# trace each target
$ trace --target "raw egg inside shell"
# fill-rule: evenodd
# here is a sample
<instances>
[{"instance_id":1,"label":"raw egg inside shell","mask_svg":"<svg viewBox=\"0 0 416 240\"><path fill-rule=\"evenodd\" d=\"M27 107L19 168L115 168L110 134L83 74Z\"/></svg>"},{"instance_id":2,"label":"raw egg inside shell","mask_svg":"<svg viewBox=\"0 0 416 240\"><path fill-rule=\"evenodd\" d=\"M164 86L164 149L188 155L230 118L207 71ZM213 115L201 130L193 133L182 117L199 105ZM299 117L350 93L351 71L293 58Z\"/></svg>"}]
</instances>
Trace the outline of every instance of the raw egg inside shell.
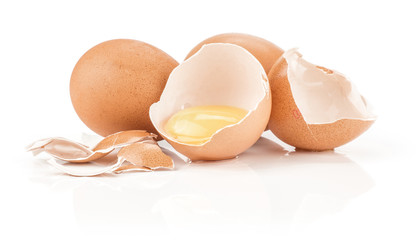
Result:
<instances>
[{"instance_id":1,"label":"raw egg inside shell","mask_svg":"<svg viewBox=\"0 0 416 240\"><path fill-rule=\"evenodd\" d=\"M214 133L220 129L233 124L237 123L246 116L248 112L245 110L240 108L228 106L217 106L200 106L187 108L180 111L172 116L165 125L165 131L178 142L196 145L201 145L209 140Z\"/></svg>"},{"instance_id":2,"label":"raw egg inside shell","mask_svg":"<svg viewBox=\"0 0 416 240\"><path fill-rule=\"evenodd\" d=\"M192 160L217 160L233 158L247 149L255 143L261 135L267 125L271 109L271 98L268 78L263 68L257 59L245 49L233 44L214 43L205 45L196 53L173 70L168 80L159 102L152 105L150 109L150 119L159 133L166 140L178 151Z\"/></svg>"}]
</instances>

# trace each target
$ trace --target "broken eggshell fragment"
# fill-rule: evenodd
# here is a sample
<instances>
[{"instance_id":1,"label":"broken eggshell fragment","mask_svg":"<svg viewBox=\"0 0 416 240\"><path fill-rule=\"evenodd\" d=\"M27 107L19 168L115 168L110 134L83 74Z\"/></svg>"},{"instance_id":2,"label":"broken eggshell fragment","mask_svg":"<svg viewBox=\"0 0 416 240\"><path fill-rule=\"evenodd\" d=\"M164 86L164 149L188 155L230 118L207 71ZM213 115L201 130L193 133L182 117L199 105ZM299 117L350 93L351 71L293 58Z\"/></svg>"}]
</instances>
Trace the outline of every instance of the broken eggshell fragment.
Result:
<instances>
[{"instance_id":1,"label":"broken eggshell fragment","mask_svg":"<svg viewBox=\"0 0 416 240\"><path fill-rule=\"evenodd\" d=\"M82 177L93 176L99 175L105 173L110 173L120 168L124 162L124 159L119 159L115 156L111 156L114 154L110 154L98 159L93 161L81 163L68 162L53 158L48 159L47 162L54 167L59 170L69 175Z\"/></svg>"},{"instance_id":2,"label":"broken eggshell fragment","mask_svg":"<svg viewBox=\"0 0 416 240\"><path fill-rule=\"evenodd\" d=\"M376 118L364 97L361 96L355 86L341 73L312 64L303 59L301 54L295 48L285 52L272 68L268 76L269 77L273 100L271 117L268 126L275 135L284 142L297 148L316 151L330 150L342 145L358 137L372 125Z\"/></svg>"},{"instance_id":3,"label":"broken eggshell fragment","mask_svg":"<svg viewBox=\"0 0 416 240\"><path fill-rule=\"evenodd\" d=\"M96 160L105 156L114 150L114 149L123 147L133 143L150 139L156 138L155 134L147 132L143 130L132 130L128 131L124 131L112 134L102 140L92 149L82 144L63 138L50 138L39 140L33 143L26 148L27 151L31 151L35 155L44 152L57 159L64 161L76 163L90 162Z\"/></svg>"},{"instance_id":4,"label":"broken eggshell fragment","mask_svg":"<svg viewBox=\"0 0 416 240\"><path fill-rule=\"evenodd\" d=\"M127 171L151 171L158 168L173 168L173 160L168 156L164 154L155 141L156 135L142 130L131 130L117 133L110 135L103 139L92 149L85 145L62 138L53 138L38 140L26 148L36 155L42 152L46 153L52 157L46 161L56 168L70 175L77 176L93 176L108 172L112 172L119 173ZM135 145L137 143L142 144L140 148ZM122 149L117 153L115 149Z\"/></svg>"},{"instance_id":5,"label":"broken eggshell fragment","mask_svg":"<svg viewBox=\"0 0 416 240\"><path fill-rule=\"evenodd\" d=\"M173 70L168 80L159 102L152 105L149 112L151 121L160 134L178 151L192 160L217 160L233 158L247 149L255 143L261 135L267 125L271 109L271 97L268 79L262 66L255 57L242 47L232 44L215 43L205 45L195 54ZM172 115L185 108L205 105L223 105L241 108L248 111L247 115L237 123L218 130L208 141L201 145L194 145L178 142L167 134L164 128L165 123Z\"/></svg>"},{"instance_id":6,"label":"broken eggshell fragment","mask_svg":"<svg viewBox=\"0 0 416 240\"><path fill-rule=\"evenodd\" d=\"M162 152L161 148L157 144L137 142L125 147L121 149L117 155L119 159L126 160L131 163L129 167L125 166L121 169L117 169L120 171L130 169L135 169L136 166L140 167L144 166L149 169L154 170L154 169L163 168L172 169L174 168L174 164L171 157Z\"/></svg>"}]
</instances>

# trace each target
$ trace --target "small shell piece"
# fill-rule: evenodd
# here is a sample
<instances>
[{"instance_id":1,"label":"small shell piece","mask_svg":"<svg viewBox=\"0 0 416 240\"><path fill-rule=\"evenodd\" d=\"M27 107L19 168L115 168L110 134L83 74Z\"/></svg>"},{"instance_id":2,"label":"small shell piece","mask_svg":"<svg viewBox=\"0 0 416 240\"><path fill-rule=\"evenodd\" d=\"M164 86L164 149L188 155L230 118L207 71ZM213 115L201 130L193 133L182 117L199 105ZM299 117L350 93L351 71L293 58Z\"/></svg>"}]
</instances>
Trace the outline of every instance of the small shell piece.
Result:
<instances>
[{"instance_id":1,"label":"small shell piece","mask_svg":"<svg viewBox=\"0 0 416 240\"><path fill-rule=\"evenodd\" d=\"M46 152L51 156L57 159L64 161L76 163L81 163L93 161L102 157L106 155L112 151L94 152L86 146L83 145L64 138L48 138L34 142L31 146L27 147L27 151L31 151L35 155L36 155L42 152Z\"/></svg>"},{"instance_id":2,"label":"small shell piece","mask_svg":"<svg viewBox=\"0 0 416 240\"><path fill-rule=\"evenodd\" d=\"M118 174L126 172L139 171L147 172L151 172L152 170L152 169L145 167L139 166L129 163L125 164L124 164L113 171L114 173Z\"/></svg>"},{"instance_id":3,"label":"small shell piece","mask_svg":"<svg viewBox=\"0 0 416 240\"><path fill-rule=\"evenodd\" d=\"M244 151L256 142L266 127L271 109L271 98L268 79L263 68L257 59L242 47L232 44L214 43L205 45L195 54L172 71L161 97L160 101L152 105L149 112L151 121L160 134L178 151L192 160L218 160L232 158ZM223 105L237 107L247 110L248 114L238 123L224 127L216 132L211 139L202 145L193 145L177 142L165 132L164 127L167 120L175 113L185 108L206 105Z\"/></svg>"},{"instance_id":4,"label":"small shell piece","mask_svg":"<svg viewBox=\"0 0 416 240\"><path fill-rule=\"evenodd\" d=\"M358 137L372 125L376 118L372 113L365 99L358 92L355 86L341 73L318 66L305 61L296 49L290 49L275 64L268 75L270 82L273 100L271 117L268 125L271 131L280 139L286 143L300 149L318 151L334 149Z\"/></svg>"},{"instance_id":5,"label":"small shell piece","mask_svg":"<svg viewBox=\"0 0 416 240\"><path fill-rule=\"evenodd\" d=\"M83 177L100 175L100 174L113 172L120 167L123 163L122 159L119 159L115 157L110 157L110 154L104 157L93 161L82 163L67 162L63 161L53 158L47 160L47 162L57 169L63 172L72 176L76 176Z\"/></svg>"},{"instance_id":6,"label":"small shell piece","mask_svg":"<svg viewBox=\"0 0 416 240\"><path fill-rule=\"evenodd\" d=\"M131 168L140 167L146 166L144 167L154 170L152 169L164 168L173 169L174 167L172 159L170 157L163 153L159 146L157 144L137 142L123 148L119 151L118 156L119 159L126 160L131 163ZM123 170L127 170L127 166L123 166Z\"/></svg>"},{"instance_id":7,"label":"small shell piece","mask_svg":"<svg viewBox=\"0 0 416 240\"><path fill-rule=\"evenodd\" d=\"M146 132L148 131L142 130L131 130L129 131L125 131L112 134L106 137L96 145L93 149L93 151L97 151L108 150L112 148L116 148L126 146L133 143L156 139L158 135L151 133Z\"/></svg>"}]
</instances>

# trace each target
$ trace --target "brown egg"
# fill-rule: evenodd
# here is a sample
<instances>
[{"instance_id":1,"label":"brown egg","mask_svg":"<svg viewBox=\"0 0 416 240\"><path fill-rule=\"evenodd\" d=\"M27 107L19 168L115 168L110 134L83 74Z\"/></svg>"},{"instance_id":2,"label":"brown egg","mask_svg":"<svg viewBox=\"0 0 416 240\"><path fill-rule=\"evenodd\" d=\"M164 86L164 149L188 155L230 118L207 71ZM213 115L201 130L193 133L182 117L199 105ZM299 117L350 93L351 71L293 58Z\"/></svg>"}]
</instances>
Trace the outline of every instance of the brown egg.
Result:
<instances>
[{"instance_id":1,"label":"brown egg","mask_svg":"<svg viewBox=\"0 0 416 240\"><path fill-rule=\"evenodd\" d=\"M274 65L268 75L272 94L272 111L268 126L275 135L284 142L297 148L314 151L331 150L348 142L359 136L373 124L375 117L371 112L364 98L360 95L352 84L340 73L306 62L295 49L286 52Z\"/></svg>"},{"instance_id":2,"label":"brown egg","mask_svg":"<svg viewBox=\"0 0 416 240\"><path fill-rule=\"evenodd\" d=\"M247 50L259 60L267 74L273 65L279 58L283 54L284 50L272 43L262 38L246 34L238 33L226 33L224 34L220 34L209 38L205 40L200 43L189 52L185 60L196 53L204 44L215 43L230 43L241 46Z\"/></svg>"},{"instance_id":3,"label":"brown egg","mask_svg":"<svg viewBox=\"0 0 416 240\"><path fill-rule=\"evenodd\" d=\"M88 50L80 59L73 70L70 83L70 92L72 103L80 119L92 130L98 134L104 136L121 131L138 129L156 133L149 117L149 108L153 103L158 101L171 71L178 65L177 61L161 50L151 45L140 41L124 39L105 41Z\"/></svg>"}]
</instances>

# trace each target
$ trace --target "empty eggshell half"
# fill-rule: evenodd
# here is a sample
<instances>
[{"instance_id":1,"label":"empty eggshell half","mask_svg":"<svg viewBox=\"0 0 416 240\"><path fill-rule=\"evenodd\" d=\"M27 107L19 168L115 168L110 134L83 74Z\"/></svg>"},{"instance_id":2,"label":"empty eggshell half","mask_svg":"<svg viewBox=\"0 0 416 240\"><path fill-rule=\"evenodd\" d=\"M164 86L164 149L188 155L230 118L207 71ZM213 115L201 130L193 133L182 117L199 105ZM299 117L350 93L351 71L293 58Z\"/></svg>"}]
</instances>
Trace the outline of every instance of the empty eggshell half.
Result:
<instances>
[{"instance_id":1,"label":"empty eggshell half","mask_svg":"<svg viewBox=\"0 0 416 240\"><path fill-rule=\"evenodd\" d=\"M268 76L270 81L273 100L271 117L269 123L270 130L280 139L286 143L301 149L318 151L329 150L342 145L356 138L371 126L376 119L365 99L359 93L355 86L342 73L312 64L303 59L301 54L295 48L285 52L272 68Z\"/></svg>"},{"instance_id":2,"label":"empty eggshell half","mask_svg":"<svg viewBox=\"0 0 416 240\"><path fill-rule=\"evenodd\" d=\"M271 108L271 96L268 79L262 66L255 57L242 47L232 44L215 43L205 45L195 54L173 70L168 80L159 102L152 105L149 112L151 120L158 132L178 151L192 160L217 160L233 158L247 149L255 143L264 131L269 119ZM178 142L167 134L164 129L165 123L172 115L185 108L205 105L223 105L241 108L248 111L247 115L237 123L218 130L208 141L201 145L194 145Z\"/></svg>"}]
</instances>

